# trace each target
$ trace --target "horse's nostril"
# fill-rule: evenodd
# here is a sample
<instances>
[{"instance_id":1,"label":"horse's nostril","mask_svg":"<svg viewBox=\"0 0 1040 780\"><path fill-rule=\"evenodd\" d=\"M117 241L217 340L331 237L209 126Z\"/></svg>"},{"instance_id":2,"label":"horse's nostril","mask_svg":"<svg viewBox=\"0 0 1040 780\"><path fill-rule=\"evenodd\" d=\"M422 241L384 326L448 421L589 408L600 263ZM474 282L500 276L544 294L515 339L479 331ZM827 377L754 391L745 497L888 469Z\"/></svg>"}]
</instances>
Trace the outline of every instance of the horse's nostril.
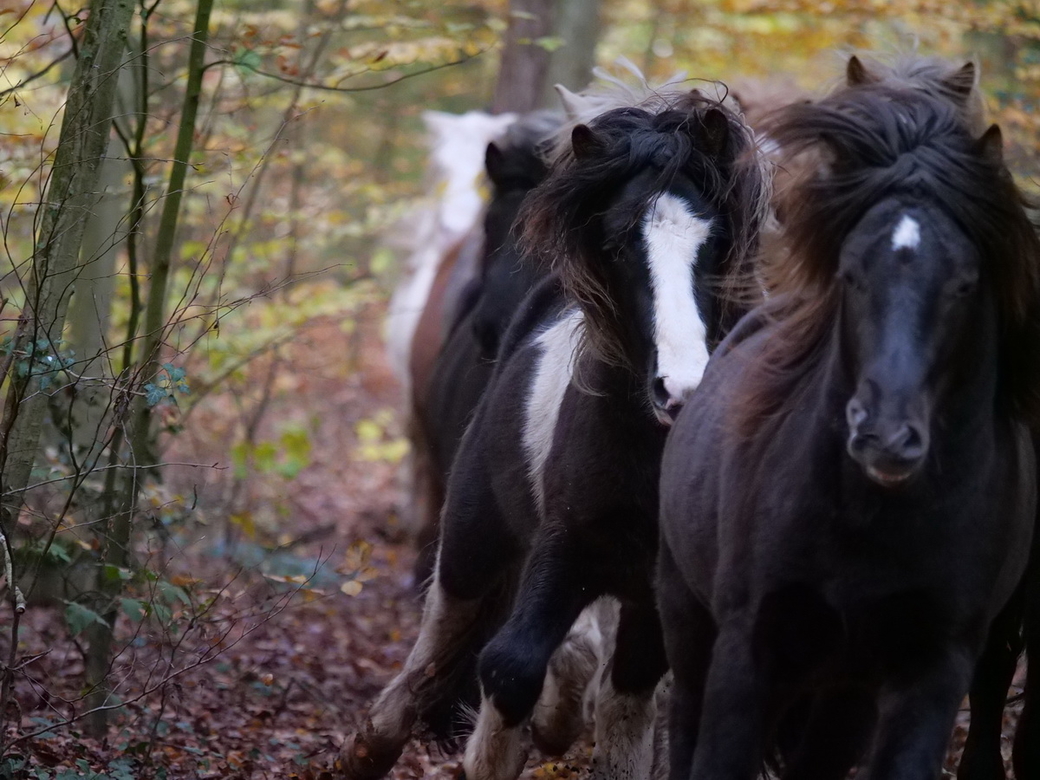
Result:
<instances>
[{"instance_id":1,"label":"horse's nostril","mask_svg":"<svg viewBox=\"0 0 1040 780\"><path fill-rule=\"evenodd\" d=\"M652 387L652 396L654 404L659 408L663 410L669 409L671 397L665 385L665 381L663 377L657 377L653 380Z\"/></svg>"},{"instance_id":2,"label":"horse's nostril","mask_svg":"<svg viewBox=\"0 0 1040 780\"><path fill-rule=\"evenodd\" d=\"M867 419L868 415L866 409L862 403L858 398L853 398L848 403L846 409L846 415L848 424L850 428L855 429Z\"/></svg>"},{"instance_id":3,"label":"horse's nostril","mask_svg":"<svg viewBox=\"0 0 1040 780\"><path fill-rule=\"evenodd\" d=\"M850 435L848 446L851 452L861 452L871 447L876 447L880 446L879 436L869 432L855 432Z\"/></svg>"},{"instance_id":4,"label":"horse's nostril","mask_svg":"<svg viewBox=\"0 0 1040 780\"><path fill-rule=\"evenodd\" d=\"M918 426L910 424L904 424L894 438L892 449L899 452L902 457L909 458L916 458L923 454L925 443L925 438Z\"/></svg>"}]
</instances>

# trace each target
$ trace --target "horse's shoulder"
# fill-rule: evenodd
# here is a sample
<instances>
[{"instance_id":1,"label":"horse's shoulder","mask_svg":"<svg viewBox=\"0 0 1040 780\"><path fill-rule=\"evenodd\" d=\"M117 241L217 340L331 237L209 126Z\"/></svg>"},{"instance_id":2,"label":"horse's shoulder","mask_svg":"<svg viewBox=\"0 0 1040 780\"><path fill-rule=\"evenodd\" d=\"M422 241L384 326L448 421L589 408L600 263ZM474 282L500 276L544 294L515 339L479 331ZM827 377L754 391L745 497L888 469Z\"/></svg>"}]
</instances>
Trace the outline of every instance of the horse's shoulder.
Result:
<instances>
[{"instance_id":1,"label":"horse's shoulder","mask_svg":"<svg viewBox=\"0 0 1040 780\"><path fill-rule=\"evenodd\" d=\"M564 294L558 278L554 275L550 275L537 283L521 303L511 319L501 340L497 360L499 364L506 362L528 338L546 322L556 317L565 307Z\"/></svg>"}]
</instances>

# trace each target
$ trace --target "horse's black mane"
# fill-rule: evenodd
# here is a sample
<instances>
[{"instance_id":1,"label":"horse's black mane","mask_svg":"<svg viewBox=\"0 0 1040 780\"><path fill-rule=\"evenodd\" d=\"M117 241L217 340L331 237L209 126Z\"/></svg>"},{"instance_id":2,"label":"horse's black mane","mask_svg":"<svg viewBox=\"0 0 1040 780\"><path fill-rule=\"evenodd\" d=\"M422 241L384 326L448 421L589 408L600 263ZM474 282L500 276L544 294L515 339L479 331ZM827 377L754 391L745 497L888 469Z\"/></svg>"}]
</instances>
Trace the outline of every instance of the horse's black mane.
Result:
<instances>
[{"instance_id":1,"label":"horse's black mane","mask_svg":"<svg viewBox=\"0 0 1040 780\"><path fill-rule=\"evenodd\" d=\"M1025 211L1027 203L999 156L999 130L978 140L972 136L963 114L949 99L909 89L882 84L845 89L818 103L793 105L781 113L769 132L789 157L810 153L820 162L815 173L790 190L784 201L785 225L779 240L762 259L762 273L775 296L770 311L781 322L751 389L749 416L756 417L791 396L783 388L809 369L811 355L832 322L837 303L835 276L842 243L868 209L887 197L903 195L944 209L982 253L982 269L996 295L1002 325L1004 386L1018 414L1040 421L1040 243Z\"/></svg>"},{"instance_id":2,"label":"horse's black mane","mask_svg":"<svg viewBox=\"0 0 1040 780\"><path fill-rule=\"evenodd\" d=\"M546 181L530 195L521 216L528 250L558 273L567 292L585 312L585 346L592 348L598 358L614 364L625 365L622 347L622 326L614 303L603 282L600 225L599 218L621 186L644 169L655 170L659 193L680 174L689 177L699 188L704 198L722 213L727 221L724 229L732 244L723 266L729 274L750 270L745 265L755 247L768 198L768 185L757 157L749 152L755 147L752 134L741 118L720 103L695 92L656 93L645 104L610 109L587 124L597 139L596 149L578 159L570 145L556 157ZM725 115L729 131L722 152L715 156L703 152L704 116L712 109ZM633 209L633 229L639 210ZM648 192L648 201L657 193Z\"/></svg>"}]
</instances>

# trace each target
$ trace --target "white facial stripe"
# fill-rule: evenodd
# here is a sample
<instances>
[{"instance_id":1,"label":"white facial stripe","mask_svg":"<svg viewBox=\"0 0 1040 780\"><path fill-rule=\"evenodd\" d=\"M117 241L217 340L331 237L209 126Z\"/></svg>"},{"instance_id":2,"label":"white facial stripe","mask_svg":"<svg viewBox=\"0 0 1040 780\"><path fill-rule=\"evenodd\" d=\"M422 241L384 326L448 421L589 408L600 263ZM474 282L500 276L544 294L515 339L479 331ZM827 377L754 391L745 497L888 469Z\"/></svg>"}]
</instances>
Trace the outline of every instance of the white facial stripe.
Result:
<instances>
[{"instance_id":1,"label":"white facial stripe","mask_svg":"<svg viewBox=\"0 0 1040 780\"><path fill-rule=\"evenodd\" d=\"M893 250L897 250L901 248L916 249L920 242L920 226L918 222L908 215L904 215L893 233L892 240L892 246Z\"/></svg>"},{"instance_id":2,"label":"white facial stripe","mask_svg":"<svg viewBox=\"0 0 1040 780\"><path fill-rule=\"evenodd\" d=\"M654 301L654 338L658 353L658 375L664 378L665 389L675 401L680 402L699 384L708 360L706 327L698 310L693 287L693 271L700 248L710 235L711 221L694 216L684 200L667 193L660 196L648 212L643 227L647 247Z\"/></svg>"},{"instance_id":3,"label":"white facial stripe","mask_svg":"<svg viewBox=\"0 0 1040 780\"><path fill-rule=\"evenodd\" d=\"M547 330L537 337L537 343L542 349L526 403L526 412L523 433L523 446L528 458L528 471L540 509L544 507L544 470L552 445L557 422L564 395L573 375L575 355L579 339L583 316L579 309L567 313Z\"/></svg>"}]
</instances>

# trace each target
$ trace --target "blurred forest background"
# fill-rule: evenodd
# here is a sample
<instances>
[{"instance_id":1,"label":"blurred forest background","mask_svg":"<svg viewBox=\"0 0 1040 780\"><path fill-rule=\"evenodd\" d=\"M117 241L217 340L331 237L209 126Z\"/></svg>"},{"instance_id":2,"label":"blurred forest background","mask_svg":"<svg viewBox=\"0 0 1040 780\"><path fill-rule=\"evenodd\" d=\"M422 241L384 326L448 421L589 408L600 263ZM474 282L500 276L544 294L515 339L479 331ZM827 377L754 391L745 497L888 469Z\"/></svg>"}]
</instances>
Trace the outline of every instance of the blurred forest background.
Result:
<instances>
[{"instance_id":1,"label":"blurred forest background","mask_svg":"<svg viewBox=\"0 0 1040 780\"><path fill-rule=\"evenodd\" d=\"M395 467L405 454L399 393L382 353L381 326L389 295L402 271L417 208L430 200L422 111L516 110L552 105L552 82L583 88L591 62L607 65L623 54L656 80L680 70L703 79L767 79L765 90L822 89L842 72L843 53L856 49L978 58L991 114L1004 128L1014 168L1029 191L1040 181L1040 3L997 0L508 0L9 0L0 7L0 371L4 401L0 430L0 589L0 778L326 777L337 749L361 710L409 648L419 610L407 578L412 555L401 519ZM416 748L397 771L401 778L432 772L429 755ZM570 768L557 764L531 767L531 776L568 776Z\"/></svg>"}]
</instances>

